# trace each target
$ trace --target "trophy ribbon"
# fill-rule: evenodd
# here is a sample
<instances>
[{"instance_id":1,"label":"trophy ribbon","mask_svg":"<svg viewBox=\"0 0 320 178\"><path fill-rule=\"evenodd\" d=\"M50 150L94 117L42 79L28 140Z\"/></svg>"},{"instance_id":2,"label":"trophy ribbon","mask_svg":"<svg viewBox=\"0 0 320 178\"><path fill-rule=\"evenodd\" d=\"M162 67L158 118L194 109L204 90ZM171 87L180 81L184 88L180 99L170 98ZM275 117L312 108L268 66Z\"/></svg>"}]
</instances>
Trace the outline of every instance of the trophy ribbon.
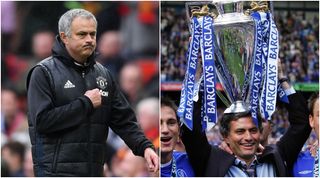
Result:
<instances>
[{"instance_id":1,"label":"trophy ribbon","mask_svg":"<svg viewBox=\"0 0 320 178\"><path fill-rule=\"evenodd\" d=\"M288 99L285 93L280 84L277 84L277 66L276 62L277 60L279 47L278 32L274 23L271 13L257 12L252 12L251 15L255 22L256 28L255 34L254 63L252 70L253 74L252 75L250 88L251 92L250 101L251 109L251 113L254 120L256 123L258 118L257 114L258 110L258 104L259 100L261 101L259 106L261 115L265 118L272 119L270 117L275 110L276 94L275 89L280 99L280 100L286 103L289 103ZM263 90L261 93L260 89L263 84ZM260 96L262 92L262 96L260 100ZM269 103L269 105L265 104ZM268 87L269 91L267 89Z\"/></svg>"},{"instance_id":2,"label":"trophy ribbon","mask_svg":"<svg viewBox=\"0 0 320 178\"><path fill-rule=\"evenodd\" d=\"M216 90L215 86L216 82L214 56L214 39L213 18L208 15L201 17L198 22L197 16L192 18L192 34L191 41L188 52L188 58L187 73L182 87L181 96L179 107L177 113L180 118L185 125L186 125L191 131L193 127L192 123L193 113L193 100L198 100L197 94L199 90L203 89L204 97L200 99L203 100L202 117L202 124L203 128L210 129L215 125L217 119L216 98ZM196 72L198 55L199 47L201 48L201 52L203 68L203 74L200 79L198 83L195 82L195 78Z\"/></svg>"},{"instance_id":3,"label":"trophy ribbon","mask_svg":"<svg viewBox=\"0 0 320 178\"><path fill-rule=\"evenodd\" d=\"M269 12L253 12L252 16L258 26L260 25L260 27L256 29L261 29L262 33L257 30L256 34L257 44L255 51L256 58L257 56L257 51L259 48L258 40L259 42L259 35L262 34L262 60L261 60L263 68L262 79L262 93L260 101L260 112L263 118L270 120L272 115L275 110L276 102L278 81L277 76L278 78L277 64L279 49L279 44L278 31L275 23L272 18L272 14ZM256 88L254 80L258 80L255 75L259 70L259 66L257 66L257 61L255 61L254 70L253 84L251 88L252 91L251 102L255 108L252 108L252 111L256 113L256 101L253 95L257 94ZM260 54L258 50L258 55Z\"/></svg>"},{"instance_id":4,"label":"trophy ribbon","mask_svg":"<svg viewBox=\"0 0 320 178\"><path fill-rule=\"evenodd\" d=\"M201 46L203 70L204 82L204 97L203 101L204 105L203 116L203 123L206 123L205 126L206 129L209 130L215 125L217 119L216 92L215 84L216 84L215 68L214 57L214 35L213 37L214 30L213 23L213 19L211 16L205 15L207 16L203 16L202 25L202 33Z\"/></svg>"},{"instance_id":5,"label":"trophy ribbon","mask_svg":"<svg viewBox=\"0 0 320 178\"><path fill-rule=\"evenodd\" d=\"M270 23L269 41L269 45L267 59L267 72L266 70L267 77L265 85L266 85L266 106L265 111L266 111L265 115L268 120L270 120L272 115L276 108L277 89L278 77L278 69L277 63L279 51L279 37L277 28L275 23L272 18L272 14L271 13L267 13L267 17L269 18Z\"/></svg>"},{"instance_id":6,"label":"trophy ribbon","mask_svg":"<svg viewBox=\"0 0 320 178\"><path fill-rule=\"evenodd\" d=\"M188 52L187 57L188 55L188 61L186 77L184 82L183 83L181 94L181 98L179 106L177 113L183 123L192 131L193 125L192 119L193 115L193 101L195 85L195 78L197 66L199 48L200 46L200 42L201 28L199 23L196 17L192 17L192 25L193 33L192 31L191 41Z\"/></svg>"},{"instance_id":7,"label":"trophy ribbon","mask_svg":"<svg viewBox=\"0 0 320 178\"><path fill-rule=\"evenodd\" d=\"M255 34L254 50L253 59L254 63L252 67L253 72L252 75L250 88L251 92L250 100L251 110L251 114L254 121L257 126L258 124L258 119L257 112L259 105L260 88L262 83L263 77L262 54L263 56L262 49L263 37L262 35L263 31L262 23L260 19L260 15L257 11L251 14L251 15L255 22L256 29Z\"/></svg>"},{"instance_id":8,"label":"trophy ribbon","mask_svg":"<svg viewBox=\"0 0 320 178\"><path fill-rule=\"evenodd\" d=\"M278 72L277 67L277 63L279 50L279 46L278 31L276 26L275 23L272 18L271 13L267 13L267 18L270 21L269 26L268 50L266 63L266 80L264 88L266 92L265 93L264 109L265 113L264 114L264 118L270 120L272 115L275 110L277 93Z\"/></svg>"}]
</instances>

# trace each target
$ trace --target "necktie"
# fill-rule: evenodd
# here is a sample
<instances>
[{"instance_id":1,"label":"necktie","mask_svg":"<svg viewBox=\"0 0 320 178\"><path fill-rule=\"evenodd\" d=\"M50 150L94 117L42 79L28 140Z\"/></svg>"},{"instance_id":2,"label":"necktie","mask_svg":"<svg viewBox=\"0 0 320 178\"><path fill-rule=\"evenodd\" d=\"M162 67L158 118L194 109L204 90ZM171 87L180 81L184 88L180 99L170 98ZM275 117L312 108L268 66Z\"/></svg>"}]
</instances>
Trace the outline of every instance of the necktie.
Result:
<instances>
[{"instance_id":1,"label":"necktie","mask_svg":"<svg viewBox=\"0 0 320 178\"><path fill-rule=\"evenodd\" d=\"M240 164L235 165L238 167L248 175L248 177L256 177L255 174L255 164L251 164L251 165L247 167L246 165L241 164L241 162L238 163Z\"/></svg>"},{"instance_id":2,"label":"necktie","mask_svg":"<svg viewBox=\"0 0 320 178\"><path fill-rule=\"evenodd\" d=\"M254 166L252 166L248 168L244 171L248 174L249 177L255 177L255 171Z\"/></svg>"}]
</instances>

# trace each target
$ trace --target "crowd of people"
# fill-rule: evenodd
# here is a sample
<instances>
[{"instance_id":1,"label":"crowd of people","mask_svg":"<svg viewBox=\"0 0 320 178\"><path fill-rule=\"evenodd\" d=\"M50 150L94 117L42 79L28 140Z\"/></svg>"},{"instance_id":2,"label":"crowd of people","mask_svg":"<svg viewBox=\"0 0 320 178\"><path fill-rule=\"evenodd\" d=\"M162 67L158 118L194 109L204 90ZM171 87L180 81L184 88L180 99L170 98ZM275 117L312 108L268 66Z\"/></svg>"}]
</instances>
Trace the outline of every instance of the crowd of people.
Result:
<instances>
[{"instance_id":1,"label":"crowd of people","mask_svg":"<svg viewBox=\"0 0 320 178\"><path fill-rule=\"evenodd\" d=\"M34 176L31 152L31 145L28 131L26 78L30 69L39 62L51 55L52 49L58 30L57 26L59 17L66 11L73 8L82 8L91 11L96 17L98 22L97 37L97 50L100 55L98 61L110 70L130 104L137 114L137 118L146 136L158 150L159 146L158 119L159 102L158 95L158 34L158 3L154 2L79 2L71 3L65 2L49 3L18 2L1 2L1 16L6 17L1 23L2 30L1 75L2 86L1 91L1 165L1 176ZM149 176L153 175L148 169L143 158L135 156L122 140L112 132L106 142L105 176Z\"/></svg>"},{"instance_id":2,"label":"crowd of people","mask_svg":"<svg viewBox=\"0 0 320 178\"><path fill-rule=\"evenodd\" d=\"M306 18L308 12L296 11L278 11L275 6L274 15L280 36L280 45L279 56L282 61L284 69L292 83L296 83L300 82L307 83L315 83L319 82L319 20L319 16L317 16ZM161 20L161 82L181 82L184 78L186 66L186 54L188 47L190 32L188 28L188 22L184 8L171 6L162 7Z\"/></svg>"},{"instance_id":3,"label":"crowd of people","mask_svg":"<svg viewBox=\"0 0 320 178\"><path fill-rule=\"evenodd\" d=\"M164 7L163 6L161 16L161 78L160 76L161 82L172 81L181 81L184 79L186 66L186 52L188 48L190 33L188 27L188 23L184 9L179 9Z\"/></svg>"},{"instance_id":4,"label":"crowd of people","mask_svg":"<svg viewBox=\"0 0 320 178\"><path fill-rule=\"evenodd\" d=\"M274 15L278 26L280 37L280 45L279 56L282 60L283 64L283 68L286 69L286 72L291 82L295 83L299 82L308 83L318 83L319 81L319 39L319 16L315 16L309 19L305 18L307 12L293 12L291 11L286 13L277 11L275 11Z\"/></svg>"}]
</instances>

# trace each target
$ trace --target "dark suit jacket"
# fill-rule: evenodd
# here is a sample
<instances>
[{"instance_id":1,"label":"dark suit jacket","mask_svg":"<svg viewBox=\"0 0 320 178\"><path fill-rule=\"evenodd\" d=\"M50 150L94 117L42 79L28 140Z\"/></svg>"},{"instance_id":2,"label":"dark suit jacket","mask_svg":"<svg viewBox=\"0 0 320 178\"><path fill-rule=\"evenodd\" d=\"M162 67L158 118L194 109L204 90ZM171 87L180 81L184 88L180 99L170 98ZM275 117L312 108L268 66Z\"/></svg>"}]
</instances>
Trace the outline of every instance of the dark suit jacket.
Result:
<instances>
[{"instance_id":1,"label":"dark suit jacket","mask_svg":"<svg viewBox=\"0 0 320 178\"><path fill-rule=\"evenodd\" d=\"M289 113L289 118L290 126L287 131L277 143L276 145L267 145L261 156L258 158L260 162L272 163L275 168L276 176L291 176L290 171L300 151L308 137L311 131L308 120L308 114L307 103L301 94L296 93L288 96L290 104L285 105ZM201 107L200 101L194 104L194 110L193 131L190 131L186 126L182 125L182 140L185 146L190 162L193 167L196 176L216 176L221 177L225 176L228 170L234 162L235 157L232 155L214 146L211 146L208 142L205 133L201 131L200 117Z\"/></svg>"}]
</instances>

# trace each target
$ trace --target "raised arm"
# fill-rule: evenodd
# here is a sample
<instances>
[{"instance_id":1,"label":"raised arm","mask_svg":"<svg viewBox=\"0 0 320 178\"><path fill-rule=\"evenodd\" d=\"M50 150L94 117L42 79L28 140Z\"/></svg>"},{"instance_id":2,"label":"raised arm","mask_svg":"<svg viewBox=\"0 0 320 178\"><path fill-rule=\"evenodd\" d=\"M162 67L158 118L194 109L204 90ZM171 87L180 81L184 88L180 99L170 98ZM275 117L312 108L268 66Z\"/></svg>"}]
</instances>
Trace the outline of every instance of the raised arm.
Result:
<instances>
[{"instance_id":1,"label":"raised arm","mask_svg":"<svg viewBox=\"0 0 320 178\"><path fill-rule=\"evenodd\" d=\"M277 144L277 146L281 155L286 162L288 169L291 170L296 159L304 144L310 135L311 129L308 118L309 112L307 107L307 103L301 93L295 91L288 81L282 80L281 86L285 91L288 96L289 102L286 106L289 114L289 121L290 125L286 133L285 133ZM279 79L285 79L286 77L279 66Z\"/></svg>"},{"instance_id":2,"label":"raised arm","mask_svg":"<svg viewBox=\"0 0 320 178\"><path fill-rule=\"evenodd\" d=\"M204 176L204 174L208 160L211 148L210 144L208 143L206 135L204 131L202 131L201 120L201 103L199 98L198 102L194 102L193 123L193 129L192 131L188 129L185 125L182 125L181 129L182 135L182 140L184 144L191 164L195 172L196 177L197 176ZM200 93L199 96L200 99L202 97Z\"/></svg>"}]
</instances>

